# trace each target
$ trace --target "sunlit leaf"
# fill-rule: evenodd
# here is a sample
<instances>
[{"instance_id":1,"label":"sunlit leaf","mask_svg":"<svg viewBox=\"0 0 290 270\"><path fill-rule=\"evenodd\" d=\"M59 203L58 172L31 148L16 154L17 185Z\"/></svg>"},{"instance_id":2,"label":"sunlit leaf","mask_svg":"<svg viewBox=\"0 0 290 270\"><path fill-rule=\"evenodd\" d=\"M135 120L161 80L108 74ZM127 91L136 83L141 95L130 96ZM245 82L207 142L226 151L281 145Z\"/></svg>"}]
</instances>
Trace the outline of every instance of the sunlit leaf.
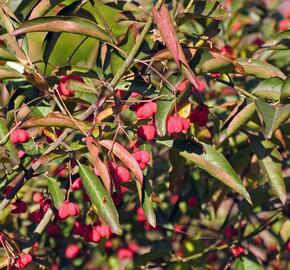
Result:
<instances>
[{"instance_id":1,"label":"sunlit leaf","mask_svg":"<svg viewBox=\"0 0 290 270\"><path fill-rule=\"evenodd\" d=\"M118 213L112 199L107 192L105 188L99 179L92 171L89 167L78 162L80 176L85 189L100 219L108 225L110 226L113 232L119 235L123 232L119 223L119 218Z\"/></svg>"},{"instance_id":2,"label":"sunlit leaf","mask_svg":"<svg viewBox=\"0 0 290 270\"><path fill-rule=\"evenodd\" d=\"M133 156L120 144L118 142L114 142L110 140L101 140L97 142L109 150L112 150L112 153L120 159L128 168L128 169L132 171L142 186L143 183L143 175L141 170L137 162Z\"/></svg>"},{"instance_id":3,"label":"sunlit leaf","mask_svg":"<svg viewBox=\"0 0 290 270\"><path fill-rule=\"evenodd\" d=\"M48 17L43 17L30 20L25 22L18 28L12 34L16 36L27 33L34 32L64 32L78 34L90 37L104 41L110 42L111 40L104 30L100 28L97 24L89 20L78 17L72 16L56 16L58 17L46 16Z\"/></svg>"}]
</instances>

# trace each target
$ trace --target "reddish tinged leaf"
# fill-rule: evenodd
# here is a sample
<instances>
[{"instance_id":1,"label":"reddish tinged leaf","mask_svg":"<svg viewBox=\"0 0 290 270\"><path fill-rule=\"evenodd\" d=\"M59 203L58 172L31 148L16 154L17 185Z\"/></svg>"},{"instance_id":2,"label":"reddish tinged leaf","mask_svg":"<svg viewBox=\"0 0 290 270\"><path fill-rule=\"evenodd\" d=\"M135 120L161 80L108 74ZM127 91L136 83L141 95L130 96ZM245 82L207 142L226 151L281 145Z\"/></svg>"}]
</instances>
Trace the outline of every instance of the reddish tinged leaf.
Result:
<instances>
[{"instance_id":1,"label":"reddish tinged leaf","mask_svg":"<svg viewBox=\"0 0 290 270\"><path fill-rule=\"evenodd\" d=\"M97 146L93 144L93 138L90 137L86 139L86 142L90 155L92 158L93 165L96 167L105 186L109 194L111 194L111 181L110 176L108 170L106 166L99 157L99 150Z\"/></svg>"},{"instance_id":2,"label":"reddish tinged leaf","mask_svg":"<svg viewBox=\"0 0 290 270\"><path fill-rule=\"evenodd\" d=\"M154 7L152 9L154 20L160 32L163 39L173 58L184 75L197 90L200 88L198 83L187 61L181 46L177 38L173 23L171 19L170 14L165 4L163 4L159 11Z\"/></svg>"},{"instance_id":3,"label":"reddish tinged leaf","mask_svg":"<svg viewBox=\"0 0 290 270\"><path fill-rule=\"evenodd\" d=\"M85 131L88 130L88 126L82 121L76 119L72 119L72 118L66 115L59 113L52 113L47 116L48 117L38 118L32 118L24 122L24 123L20 126L24 128L37 127L63 127L75 129L81 129Z\"/></svg>"},{"instance_id":4,"label":"reddish tinged leaf","mask_svg":"<svg viewBox=\"0 0 290 270\"><path fill-rule=\"evenodd\" d=\"M143 175L138 163L132 155L121 145L117 142L113 142L112 140L103 140L99 141L99 144L110 150L112 149L112 151L128 168L130 170L134 173L137 179L140 183L142 186L143 182Z\"/></svg>"},{"instance_id":5,"label":"reddish tinged leaf","mask_svg":"<svg viewBox=\"0 0 290 270\"><path fill-rule=\"evenodd\" d=\"M168 10L165 4L163 4L160 9L159 12L154 6L153 9L153 16L159 30L166 45L170 51L172 55L173 58L179 67L180 67L180 62L179 64L180 59L179 54L179 45L174 27Z\"/></svg>"}]
</instances>

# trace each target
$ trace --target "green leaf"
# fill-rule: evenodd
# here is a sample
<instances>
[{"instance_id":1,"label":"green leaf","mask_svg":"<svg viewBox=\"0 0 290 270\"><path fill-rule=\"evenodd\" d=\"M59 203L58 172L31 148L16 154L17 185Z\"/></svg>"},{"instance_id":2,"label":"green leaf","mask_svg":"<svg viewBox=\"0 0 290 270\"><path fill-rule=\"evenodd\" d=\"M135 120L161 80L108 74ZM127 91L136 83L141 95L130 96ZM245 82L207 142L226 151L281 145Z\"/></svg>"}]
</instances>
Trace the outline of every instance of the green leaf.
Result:
<instances>
[{"instance_id":1,"label":"green leaf","mask_svg":"<svg viewBox=\"0 0 290 270\"><path fill-rule=\"evenodd\" d=\"M12 67L5 66L1 66L0 69L0 78L1 80L8 79L13 79L22 78L22 75L16 71L17 70L10 68Z\"/></svg>"},{"instance_id":2,"label":"green leaf","mask_svg":"<svg viewBox=\"0 0 290 270\"><path fill-rule=\"evenodd\" d=\"M99 154L99 150L97 146L93 143L93 139L90 137L89 136L86 140L86 144L91 158L91 162L93 165L98 171L101 179L109 194L111 194L111 181L109 172L107 167L101 159L100 160Z\"/></svg>"},{"instance_id":3,"label":"green leaf","mask_svg":"<svg viewBox=\"0 0 290 270\"><path fill-rule=\"evenodd\" d=\"M272 65L264 61L255 60L251 59L243 58L239 58L241 59L237 59L238 63L242 66L246 74L252 75L257 77L260 78L265 78L278 77L282 79L286 78L285 74L280 71L279 69Z\"/></svg>"},{"instance_id":4,"label":"green leaf","mask_svg":"<svg viewBox=\"0 0 290 270\"><path fill-rule=\"evenodd\" d=\"M19 35L32 32L64 32L78 34L90 37L104 41L109 42L111 41L110 37L106 33L103 29L102 29L95 23L89 20L74 16L59 16L55 17L51 16L46 16L48 17L43 17L30 20L23 23L20 27L15 30L12 34L16 36Z\"/></svg>"},{"instance_id":5,"label":"green leaf","mask_svg":"<svg viewBox=\"0 0 290 270\"><path fill-rule=\"evenodd\" d=\"M290 47L290 30L286 30L286 31L281 32L276 35L275 35L266 41L263 46L264 47L266 48L271 47L270 49L273 49L273 47L277 48L286 49Z\"/></svg>"},{"instance_id":6,"label":"green leaf","mask_svg":"<svg viewBox=\"0 0 290 270\"><path fill-rule=\"evenodd\" d=\"M165 142L160 141L158 142L173 148L177 150L181 156L182 156L188 161L195 164L198 167L204 170L214 177L219 180L226 185L243 196L250 204L252 204L250 196L236 172L233 169L225 157L211 146L204 143L199 145L193 142L189 141L184 141L180 140L175 142L169 141Z\"/></svg>"},{"instance_id":7,"label":"green leaf","mask_svg":"<svg viewBox=\"0 0 290 270\"><path fill-rule=\"evenodd\" d=\"M13 61L17 60L15 56L16 55L14 55L5 47L1 45L0 46L0 60L9 61Z\"/></svg>"},{"instance_id":8,"label":"green leaf","mask_svg":"<svg viewBox=\"0 0 290 270\"><path fill-rule=\"evenodd\" d=\"M122 49L125 53L129 54L135 44L136 38L138 33L138 29L136 24L132 24L128 29L126 36L126 37L119 45L120 49ZM119 52L115 50L111 53L110 64L113 75L115 75L121 67L125 61L125 57Z\"/></svg>"},{"instance_id":9,"label":"green leaf","mask_svg":"<svg viewBox=\"0 0 290 270\"><path fill-rule=\"evenodd\" d=\"M162 85L164 86L160 89L160 97L157 101L157 111L155 115L155 121L158 135L161 136L165 136L165 135L167 131L166 127L167 119L168 116L173 109L175 100L172 92L166 85Z\"/></svg>"},{"instance_id":10,"label":"green leaf","mask_svg":"<svg viewBox=\"0 0 290 270\"><path fill-rule=\"evenodd\" d=\"M55 179L44 175L44 177L47 181L48 190L50 194L53 201L55 207L58 209L60 205L64 202L65 198L65 196L64 189L63 191L60 187L60 182L59 182Z\"/></svg>"},{"instance_id":11,"label":"green leaf","mask_svg":"<svg viewBox=\"0 0 290 270\"><path fill-rule=\"evenodd\" d=\"M33 9L29 17L30 20L44 15L48 12L54 7L60 3L66 1L64 0L52 0L54 1L48 0L41 0Z\"/></svg>"},{"instance_id":12,"label":"green leaf","mask_svg":"<svg viewBox=\"0 0 290 270\"><path fill-rule=\"evenodd\" d=\"M61 35L61 33L50 33L52 32L48 33L47 34L43 42L44 44L43 59L46 64L47 64L50 56L57 42ZM74 11L79 7L79 2L75 2L63 8L60 12L55 15L59 16L69 16L73 15ZM43 0L45 1L41 3L34 9L38 14L40 11L44 12L44 10L42 9L51 8L51 3L47 3L47 0ZM36 14L31 14L30 19L34 18ZM38 7L39 8L41 9L39 11ZM38 16L36 16L36 17L40 17Z\"/></svg>"},{"instance_id":13,"label":"green leaf","mask_svg":"<svg viewBox=\"0 0 290 270\"><path fill-rule=\"evenodd\" d=\"M98 177L93 173L89 167L82 164L78 162L79 166L79 171L82 182L85 189L100 219L110 226L113 232L121 236L122 230L119 221L118 213L112 199L107 192L105 188Z\"/></svg>"},{"instance_id":14,"label":"green leaf","mask_svg":"<svg viewBox=\"0 0 290 270\"><path fill-rule=\"evenodd\" d=\"M235 114L230 122L225 129L224 127L223 130L220 135L220 142L222 142L227 138L234 134L234 133L240 129L240 127L249 121L253 115L255 113L256 109L255 103L249 103L249 104Z\"/></svg>"},{"instance_id":15,"label":"green leaf","mask_svg":"<svg viewBox=\"0 0 290 270\"><path fill-rule=\"evenodd\" d=\"M277 106L271 105L262 100L258 99L255 103L260 117L264 125L264 129L263 133L265 137L267 139L271 138L273 133L282 123L288 119L290 112L290 104L282 106Z\"/></svg>"},{"instance_id":16,"label":"green leaf","mask_svg":"<svg viewBox=\"0 0 290 270\"><path fill-rule=\"evenodd\" d=\"M289 98L290 96L290 77L288 77L283 83L281 89L281 100L285 100Z\"/></svg>"},{"instance_id":17,"label":"green leaf","mask_svg":"<svg viewBox=\"0 0 290 270\"><path fill-rule=\"evenodd\" d=\"M283 83L283 80L279 78L275 77L273 78L269 78L264 80L260 83L259 83L257 87L256 86L252 92L252 94L258 97L266 98L269 99L277 101L280 100L281 87Z\"/></svg>"},{"instance_id":18,"label":"green leaf","mask_svg":"<svg viewBox=\"0 0 290 270\"><path fill-rule=\"evenodd\" d=\"M141 202L143 211L150 225L154 227L156 226L156 216L153 207L152 196L153 190L152 186L153 174L153 165L152 146L149 144L144 144L146 145L142 145L141 149L150 153L150 161L147 167L147 169L143 182L142 191L142 195ZM137 188L140 188L140 185L138 181L137 184Z\"/></svg>"},{"instance_id":19,"label":"green leaf","mask_svg":"<svg viewBox=\"0 0 290 270\"><path fill-rule=\"evenodd\" d=\"M235 65L231 62L224 59L219 59L213 58L206 61L201 64L200 70L196 71L199 73L220 72L223 73L228 73L235 72Z\"/></svg>"},{"instance_id":20,"label":"green leaf","mask_svg":"<svg viewBox=\"0 0 290 270\"><path fill-rule=\"evenodd\" d=\"M242 257L235 260L235 266L234 270L264 270L264 268L257 262L248 258L249 257Z\"/></svg>"},{"instance_id":21,"label":"green leaf","mask_svg":"<svg viewBox=\"0 0 290 270\"><path fill-rule=\"evenodd\" d=\"M86 122L76 119L70 117L70 116L62 114L63 113L51 113L48 115L49 116L36 118L36 117L30 119L24 122L24 123L20 126L24 128L37 127L56 127L77 129L85 131L86 131L90 128L84 123Z\"/></svg>"},{"instance_id":22,"label":"green leaf","mask_svg":"<svg viewBox=\"0 0 290 270\"><path fill-rule=\"evenodd\" d=\"M14 165L19 164L19 161L17 149L11 141L9 135L7 135L9 132L3 120L0 117L0 147L4 147L4 150L7 156L8 160ZM1 154L4 155L4 153Z\"/></svg>"},{"instance_id":23,"label":"green leaf","mask_svg":"<svg viewBox=\"0 0 290 270\"><path fill-rule=\"evenodd\" d=\"M275 146L271 142L267 140L263 140L262 136L251 136L250 139L255 152L258 158L261 167L264 173L267 177L269 181L273 191L279 198L285 204L287 196L285 184L282 175L282 158L279 152Z\"/></svg>"}]
</instances>

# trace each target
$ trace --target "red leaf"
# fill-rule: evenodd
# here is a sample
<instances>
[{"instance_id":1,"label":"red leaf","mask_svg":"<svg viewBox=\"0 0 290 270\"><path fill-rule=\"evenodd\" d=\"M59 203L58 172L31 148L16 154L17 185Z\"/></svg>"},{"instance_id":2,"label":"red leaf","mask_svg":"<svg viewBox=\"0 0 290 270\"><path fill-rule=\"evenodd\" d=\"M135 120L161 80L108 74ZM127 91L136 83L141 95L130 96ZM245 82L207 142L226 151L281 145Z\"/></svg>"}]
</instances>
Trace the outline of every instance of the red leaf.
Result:
<instances>
[{"instance_id":1,"label":"red leaf","mask_svg":"<svg viewBox=\"0 0 290 270\"><path fill-rule=\"evenodd\" d=\"M96 167L100 175L100 177L106 188L109 194L111 194L111 182L110 175L108 171L107 167L102 161L99 157L99 150L97 146L93 144L93 138L90 137L86 139L86 141L87 147L92 158L93 165Z\"/></svg>"},{"instance_id":2,"label":"red leaf","mask_svg":"<svg viewBox=\"0 0 290 270\"><path fill-rule=\"evenodd\" d=\"M173 23L171 19L170 14L165 4L163 4L159 11L154 7L152 9L154 20L160 32L163 39L173 58L183 73L185 77L189 80L196 90L199 90L199 84L196 79L187 61L181 46L177 38Z\"/></svg>"},{"instance_id":3,"label":"red leaf","mask_svg":"<svg viewBox=\"0 0 290 270\"><path fill-rule=\"evenodd\" d=\"M112 151L128 168L130 170L134 173L137 179L140 183L142 186L143 182L143 175L141 170L137 162L133 156L121 145L117 142L113 142L112 140L103 140L99 141L99 144L110 150L111 148L112 150Z\"/></svg>"}]
</instances>

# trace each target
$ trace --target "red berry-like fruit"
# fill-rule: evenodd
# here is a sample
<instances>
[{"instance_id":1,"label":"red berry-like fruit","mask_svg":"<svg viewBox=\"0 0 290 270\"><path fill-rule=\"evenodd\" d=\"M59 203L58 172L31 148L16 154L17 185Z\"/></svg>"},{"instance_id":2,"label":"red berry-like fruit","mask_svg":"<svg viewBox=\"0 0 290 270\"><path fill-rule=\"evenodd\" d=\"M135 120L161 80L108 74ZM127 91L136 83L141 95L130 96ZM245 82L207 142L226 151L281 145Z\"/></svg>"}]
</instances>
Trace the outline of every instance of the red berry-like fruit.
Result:
<instances>
[{"instance_id":1,"label":"red berry-like fruit","mask_svg":"<svg viewBox=\"0 0 290 270\"><path fill-rule=\"evenodd\" d=\"M76 244L69 244L66 249L65 252L65 257L68 259L74 259L79 255L80 251L80 247Z\"/></svg>"},{"instance_id":2,"label":"red berry-like fruit","mask_svg":"<svg viewBox=\"0 0 290 270\"><path fill-rule=\"evenodd\" d=\"M119 249L118 249L117 253L117 257L122 260L125 259L132 259L134 255L134 254L130 249L126 248L121 248Z\"/></svg>"},{"instance_id":3,"label":"red berry-like fruit","mask_svg":"<svg viewBox=\"0 0 290 270\"><path fill-rule=\"evenodd\" d=\"M137 219L136 217L137 221L141 222L145 222L146 220L146 218L142 208L140 206L137 210Z\"/></svg>"},{"instance_id":4,"label":"red berry-like fruit","mask_svg":"<svg viewBox=\"0 0 290 270\"><path fill-rule=\"evenodd\" d=\"M187 203L190 207L194 208L197 207L198 203L198 201L196 197L197 196L191 196L187 199Z\"/></svg>"},{"instance_id":5,"label":"red berry-like fruit","mask_svg":"<svg viewBox=\"0 0 290 270\"><path fill-rule=\"evenodd\" d=\"M231 239L236 236L237 236L238 232L233 226L230 225L226 227L224 231L224 235L229 239Z\"/></svg>"},{"instance_id":6,"label":"red berry-like fruit","mask_svg":"<svg viewBox=\"0 0 290 270\"><path fill-rule=\"evenodd\" d=\"M146 151L139 150L139 151L134 152L132 155L138 163L140 167L142 170L145 169L150 160L150 154Z\"/></svg>"},{"instance_id":7,"label":"red berry-like fruit","mask_svg":"<svg viewBox=\"0 0 290 270\"><path fill-rule=\"evenodd\" d=\"M31 212L29 216L29 220L33 223L39 223L43 217L44 216L44 212L41 210L36 210L32 212Z\"/></svg>"},{"instance_id":8,"label":"red berry-like fruit","mask_svg":"<svg viewBox=\"0 0 290 270\"><path fill-rule=\"evenodd\" d=\"M11 132L10 137L11 140L13 144L24 143L28 141L29 141L30 137L29 133L25 130L17 128Z\"/></svg>"},{"instance_id":9,"label":"red berry-like fruit","mask_svg":"<svg viewBox=\"0 0 290 270\"><path fill-rule=\"evenodd\" d=\"M157 108L157 106L156 102L154 102L150 101L150 102L135 104L130 107L131 110L135 111L137 119L148 119L153 116L156 112Z\"/></svg>"},{"instance_id":10,"label":"red berry-like fruit","mask_svg":"<svg viewBox=\"0 0 290 270\"><path fill-rule=\"evenodd\" d=\"M204 104L200 104L193 110L190 116L190 120L192 123L196 123L197 125L201 127L205 125L207 123L208 119L209 110L208 106Z\"/></svg>"},{"instance_id":11,"label":"red berry-like fruit","mask_svg":"<svg viewBox=\"0 0 290 270\"><path fill-rule=\"evenodd\" d=\"M12 209L11 213L15 214L24 213L27 211L27 206L25 202L21 200L18 200L12 204Z\"/></svg>"},{"instance_id":12,"label":"red berry-like fruit","mask_svg":"<svg viewBox=\"0 0 290 270\"><path fill-rule=\"evenodd\" d=\"M78 190L82 188L83 186L82 182L80 178L78 178L72 183L71 188L73 190Z\"/></svg>"},{"instance_id":13,"label":"red berry-like fruit","mask_svg":"<svg viewBox=\"0 0 290 270\"><path fill-rule=\"evenodd\" d=\"M129 95L133 98L136 98L140 96L141 95L137 92L133 92Z\"/></svg>"},{"instance_id":14,"label":"red berry-like fruit","mask_svg":"<svg viewBox=\"0 0 290 270\"><path fill-rule=\"evenodd\" d=\"M21 255L17 260L16 265L18 268L23 269L27 266L32 262L32 255L28 253L28 254Z\"/></svg>"},{"instance_id":15,"label":"red berry-like fruit","mask_svg":"<svg viewBox=\"0 0 290 270\"><path fill-rule=\"evenodd\" d=\"M48 235L52 236L53 237L59 236L61 232L60 226L59 225L55 223L52 223L48 225L47 230Z\"/></svg>"},{"instance_id":16,"label":"red berry-like fruit","mask_svg":"<svg viewBox=\"0 0 290 270\"><path fill-rule=\"evenodd\" d=\"M106 225L97 225L96 228L98 231L101 237L105 237L109 238L110 237L112 233L110 227Z\"/></svg>"},{"instance_id":17,"label":"red berry-like fruit","mask_svg":"<svg viewBox=\"0 0 290 270\"><path fill-rule=\"evenodd\" d=\"M176 91L180 94L181 93L187 88L188 84L188 80L184 80L176 87Z\"/></svg>"},{"instance_id":18,"label":"red berry-like fruit","mask_svg":"<svg viewBox=\"0 0 290 270\"><path fill-rule=\"evenodd\" d=\"M80 210L77 204L71 202L65 201L60 206L58 210L58 215L61 220L66 220L68 217L73 216L77 216L80 212Z\"/></svg>"},{"instance_id":19,"label":"red berry-like fruit","mask_svg":"<svg viewBox=\"0 0 290 270\"><path fill-rule=\"evenodd\" d=\"M145 140L151 141L151 140L155 139L157 135L157 131L155 125L151 123L152 124L141 125L137 130L137 135Z\"/></svg>"},{"instance_id":20,"label":"red berry-like fruit","mask_svg":"<svg viewBox=\"0 0 290 270\"><path fill-rule=\"evenodd\" d=\"M88 242L97 243L101 240L101 236L97 228L97 226L93 226L87 230L84 235L84 240Z\"/></svg>"},{"instance_id":21,"label":"red berry-like fruit","mask_svg":"<svg viewBox=\"0 0 290 270\"><path fill-rule=\"evenodd\" d=\"M236 246L231 248L231 252L234 257L238 257L244 254L245 251L243 247L239 246Z\"/></svg>"},{"instance_id":22,"label":"red berry-like fruit","mask_svg":"<svg viewBox=\"0 0 290 270\"><path fill-rule=\"evenodd\" d=\"M33 201L36 203L40 203L45 199L43 194L39 192L35 192L33 195Z\"/></svg>"},{"instance_id":23,"label":"red berry-like fruit","mask_svg":"<svg viewBox=\"0 0 290 270\"><path fill-rule=\"evenodd\" d=\"M84 236L84 235L87 231L89 229L88 226L78 221L77 220L74 224L73 230L73 234L76 235L80 236Z\"/></svg>"},{"instance_id":24,"label":"red berry-like fruit","mask_svg":"<svg viewBox=\"0 0 290 270\"><path fill-rule=\"evenodd\" d=\"M167 132L170 134L176 133L180 133L184 131L187 131L190 125L188 120L185 118L178 115L172 115L174 116L169 116L167 122Z\"/></svg>"},{"instance_id":25,"label":"red berry-like fruit","mask_svg":"<svg viewBox=\"0 0 290 270\"><path fill-rule=\"evenodd\" d=\"M122 166L116 166L114 163L113 167L111 164L110 168L113 177L117 184L121 184L121 183L130 181L131 175L130 177L130 173L128 169Z\"/></svg>"},{"instance_id":26,"label":"red berry-like fruit","mask_svg":"<svg viewBox=\"0 0 290 270\"><path fill-rule=\"evenodd\" d=\"M290 29L290 19L284 19L279 22L279 27L278 25L279 30L283 31L286 30Z\"/></svg>"},{"instance_id":27,"label":"red berry-like fruit","mask_svg":"<svg viewBox=\"0 0 290 270\"><path fill-rule=\"evenodd\" d=\"M78 76L61 76L59 82L59 84L58 89L61 95L66 96L72 96L74 93L74 91L68 88L66 84L66 83L68 80L72 80L76 81L83 82L82 78L81 78Z\"/></svg>"}]
</instances>

